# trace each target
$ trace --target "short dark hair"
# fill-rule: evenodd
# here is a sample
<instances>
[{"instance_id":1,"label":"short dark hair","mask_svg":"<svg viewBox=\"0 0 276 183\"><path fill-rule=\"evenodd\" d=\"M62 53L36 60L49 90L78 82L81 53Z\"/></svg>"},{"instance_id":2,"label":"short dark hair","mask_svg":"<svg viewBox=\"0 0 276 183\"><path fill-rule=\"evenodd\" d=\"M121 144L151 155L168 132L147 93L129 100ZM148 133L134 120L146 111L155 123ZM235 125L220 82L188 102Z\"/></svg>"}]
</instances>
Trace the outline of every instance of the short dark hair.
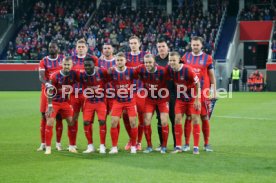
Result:
<instances>
[{"instance_id":1,"label":"short dark hair","mask_svg":"<svg viewBox=\"0 0 276 183\"><path fill-rule=\"evenodd\" d=\"M72 62L72 57L70 56L68 56L64 58L63 61L67 62L71 60Z\"/></svg>"},{"instance_id":2,"label":"short dark hair","mask_svg":"<svg viewBox=\"0 0 276 183\"><path fill-rule=\"evenodd\" d=\"M202 37L198 36L193 36L191 39L191 41L199 41L203 44L204 43L204 39Z\"/></svg>"},{"instance_id":3,"label":"short dark hair","mask_svg":"<svg viewBox=\"0 0 276 183\"><path fill-rule=\"evenodd\" d=\"M126 57L124 53L122 52L120 52L116 54L116 57L124 57L126 60Z\"/></svg>"},{"instance_id":4,"label":"short dark hair","mask_svg":"<svg viewBox=\"0 0 276 183\"><path fill-rule=\"evenodd\" d=\"M129 42L131 39L137 39L140 44L140 38L138 36L134 35L133 35L129 38Z\"/></svg>"},{"instance_id":5,"label":"short dark hair","mask_svg":"<svg viewBox=\"0 0 276 183\"><path fill-rule=\"evenodd\" d=\"M171 51L173 52L169 52L169 56L176 56L180 58L180 54L176 51Z\"/></svg>"},{"instance_id":6,"label":"short dark hair","mask_svg":"<svg viewBox=\"0 0 276 183\"><path fill-rule=\"evenodd\" d=\"M149 53L148 52L145 56L144 54L144 58L153 58L155 62L155 56L153 54Z\"/></svg>"},{"instance_id":7,"label":"short dark hair","mask_svg":"<svg viewBox=\"0 0 276 183\"><path fill-rule=\"evenodd\" d=\"M85 44L86 46L86 41L83 37L81 40L80 38L77 42L77 44Z\"/></svg>"},{"instance_id":8,"label":"short dark hair","mask_svg":"<svg viewBox=\"0 0 276 183\"><path fill-rule=\"evenodd\" d=\"M167 44L166 39L162 37L158 39L157 42L158 43L163 43L163 42Z\"/></svg>"}]
</instances>

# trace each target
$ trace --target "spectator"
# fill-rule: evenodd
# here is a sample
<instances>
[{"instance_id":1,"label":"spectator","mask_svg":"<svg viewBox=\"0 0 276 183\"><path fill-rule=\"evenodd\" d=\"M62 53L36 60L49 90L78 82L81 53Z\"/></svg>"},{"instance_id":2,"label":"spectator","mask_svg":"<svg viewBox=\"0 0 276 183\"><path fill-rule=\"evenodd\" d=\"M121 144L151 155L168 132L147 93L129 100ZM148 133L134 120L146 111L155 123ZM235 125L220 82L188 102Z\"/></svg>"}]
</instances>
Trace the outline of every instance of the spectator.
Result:
<instances>
[{"instance_id":1,"label":"spectator","mask_svg":"<svg viewBox=\"0 0 276 183\"><path fill-rule=\"evenodd\" d=\"M273 40L273 42L271 46L272 52L272 58L275 62L276 60L275 61L276 58L276 40Z\"/></svg>"}]
</instances>

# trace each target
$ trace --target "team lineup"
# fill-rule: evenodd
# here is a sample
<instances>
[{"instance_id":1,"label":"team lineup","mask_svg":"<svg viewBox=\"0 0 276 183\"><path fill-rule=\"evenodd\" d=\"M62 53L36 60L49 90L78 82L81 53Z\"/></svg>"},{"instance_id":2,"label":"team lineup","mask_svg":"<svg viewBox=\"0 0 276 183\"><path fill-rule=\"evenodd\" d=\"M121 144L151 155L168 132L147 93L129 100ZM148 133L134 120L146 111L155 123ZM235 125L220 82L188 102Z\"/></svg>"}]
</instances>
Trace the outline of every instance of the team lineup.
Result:
<instances>
[{"instance_id":1,"label":"team lineup","mask_svg":"<svg viewBox=\"0 0 276 183\"><path fill-rule=\"evenodd\" d=\"M58 151L62 150L61 139L63 128L62 120L66 119L68 126L69 152L77 153L76 139L78 132L78 123L79 113L83 111L83 120L84 130L87 141L87 149L82 153L91 153L96 151L92 138L94 118L96 113L98 118L100 142L99 153L106 154L107 115L111 115L110 133L112 144L109 154L118 154L118 139L120 131L120 119L123 118L125 128L130 139L124 148L132 154L142 150L141 142L144 134L147 144L144 154L153 152L151 122L155 111L157 116L158 126L159 146L154 150L167 153L167 144L170 128L172 133L174 144L172 153L177 153L190 151L190 137L193 133L193 154L199 154L200 133L202 128L204 140L204 150L208 152L213 151L209 143L210 131L209 117L210 113L210 101L216 97L216 85L212 57L202 51L203 41L201 37L192 37L191 42L192 52L188 52L182 56L177 52L169 51L166 41L162 39L157 41L158 56L139 50L140 44L139 38L135 36L130 36L129 41L130 52L126 53L119 52L114 57L112 44L103 44L102 57L98 58L87 54L87 45L84 39L78 40L76 44L76 55L67 58L58 54L59 50L56 42L50 42L49 47L49 55L40 61L39 70L39 78L42 83L40 111L42 115L40 126L41 146L36 150L41 151L45 150L45 154L51 154L51 144L53 133L53 127L56 120L56 147ZM182 124L184 113L186 118L183 130ZM182 142L184 131L185 143ZM138 123L135 121L138 116Z\"/></svg>"}]
</instances>

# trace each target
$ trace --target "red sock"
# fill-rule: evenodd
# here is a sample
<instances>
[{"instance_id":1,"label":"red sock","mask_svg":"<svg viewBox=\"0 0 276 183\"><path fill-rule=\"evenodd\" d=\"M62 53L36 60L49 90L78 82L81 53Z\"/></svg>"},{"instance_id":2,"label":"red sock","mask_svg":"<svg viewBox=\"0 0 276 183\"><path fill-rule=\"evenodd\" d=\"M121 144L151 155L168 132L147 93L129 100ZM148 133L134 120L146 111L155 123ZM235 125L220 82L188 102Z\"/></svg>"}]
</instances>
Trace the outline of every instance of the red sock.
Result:
<instances>
[{"instance_id":1,"label":"red sock","mask_svg":"<svg viewBox=\"0 0 276 183\"><path fill-rule=\"evenodd\" d=\"M129 138L131 138L131 128L128 115L127 113L123 113L123 119L125 128L128 134Z\"/></svg>"},{"instance_id":2,"label":"red sock","mask_svg":"<svg viewBox=\"0 0 276 183\"><path fill-rule=\"evenodd\" d=\"M78 120L76 120L75 123L74 127L75 129L75 140L74 144L76 145L76 141L78 130Z\"/></svg>"},{"instance_id":3,"label":"red sock","mask_svg":"<svg viewBox=\"0 0 276 183\"><path fill-rule=\"evenodd\" d=\"M76 145L76 130L75 125L73 126L68 126L68 132L69 144L72 145Z\"/></svg>"},{"instance_id":4,"label":"red sock","mask_svg":"<svg viewBox=\"0 0 276 183\"><path fill-rule=\"evenodd\" d=\"M59 143L61 142L61 139L63 130L63 126L62 119L60 120L56 120L56 142Z\"/></svg>"},{"instance_id":5,"label":"red sock","mask_svg":"<svg viewBox=\"0 0 276 183\"><path fill-rule=\"evenodd\" d=\"M167 145L168 135L169 131L169 127L167 124L166 126L162 126L162 136L163 138L162 147L166 147Z\"/></svg>"},{"instance_id":6,"label":"red sock","mask_svg":"<svg viewBox=\"0 0 276 183\"><path fill-rule=\"evenodd\" d=\"M194 142L194 146L198 147L199 146L200 134L200 124L193 124L193 132Z\"/></svg>"},{"instance_id":7,"label":"red sock","mask_svg":"<svg viewBox=\"0 0 276 183\"><path fill-rule=\"evenodd\" d=\"M84 130L86 138L88 142L88 144L93 144L92 132L92 128L93 128L91 123L88 125L84 125Z\"/></svg>"},{"instance_id":8,"label":"red sock","mask_svg":"<svg viewBox=\"0 0 276 183\"><path fill-rule=\"evenodd\" d=\"M45 143L45 134L46 124L46 120L47 119L43 118L42 117L40 125L40 129L41 143Z\"/></svg>"},{"instance_id":9,"label":"red sock","mask_svg":"<svg viewBox=\"0 0 276 183\"><path fill-rule=\"evenodd\" d=\"M45 133L46 145L47 146L51 146L51 142L53 133L53 126L50 126L46 125Z\"/></svg>"},{"instance_id":10,"label":"red sock","mask_svg":"<svg viewBox=\"0 0 276 183\"><path fill-rule=\"evenodd\" d=\"M176 146L182 146L182 137L183 133L182 124L175 124L174 129L175 132Z\"/></svg>"},{"instance_id":11,"label":"red sock","mask_svg":"<svg viewBox=\"0 0 276 183\"><path fill-rule=\"evenodd\" d=\"M186 117L184 128L185 141L185 145L189 145L191 132L192 128L192 124L190 119L189 121Z\"/></svg>"},{"instance_id":12,"label":"red sock","mask_svg":"<svg viewBox=\"0 0 276 183\"><path fill-rule=\"evenodd\" d=\"M100 134L100 142L101 144L105 144L106 138L106 124L102 125L99 126Z\"/></svg>"},{"instance_id":13,"label":"red sock","mask_svg":"<svg viewBox=\"0 0 276 183\"><path fill-rule=\"evenodd\" d=\"M132 146L136 146L136 144L138 133L138 129L136 126L135 128L131 128L131 142Z\"/></svg>"},{"instance_id":14,"label":"red sock","mask_svg":"<svg viewBox=\"0 0 276 183\"><path fill-rule=\"evenodd\" d=\"M112 142L112 146L115 147L117 146L118 142L118 131L117 127L113 128L111 127L110 131Z\"/></svg>"},{"instance_id":15,"label":"red sock","mask_svg":"<svg viewBox=\"0 0 276 183\"><path fill-rule=\"evenodd\" d=\"M147 142L148 147L152 147L151 136L152 132L151 125L146 126L144 127L146 140Z\"/></svg>"},{"instance_id":16,"label":"red sock","mask_svg":"<svg viewBox=\"0 0 276 183\"><path fill-rule=\"evenodd\" d=\"M120 130L120 120L117 125L118 136L119 138Z\"/></svg>"},{"instance_id":17,"label":"red sock","mask_svg":"<svg viewBox=\"0 0 276 183\"><path fill-rule=\"evenodd\" d=\"M205 142L204 146L205 145L209 144L210 128L209 120L203 120L202 123L202 130L204 137L204 144Z\"/></svg>"},{"instance_id":18,"label":"red sock","mask_svg":"<svg viewBox=\"0 0 276 183\"><path fill-rule=\"evenodd\" d=\"M137 143L141 143L143 135L144 130L143 119L143 114L142 113L138 115L139 120L138 131L138 138Z\"/></svg>"}]
</instances>

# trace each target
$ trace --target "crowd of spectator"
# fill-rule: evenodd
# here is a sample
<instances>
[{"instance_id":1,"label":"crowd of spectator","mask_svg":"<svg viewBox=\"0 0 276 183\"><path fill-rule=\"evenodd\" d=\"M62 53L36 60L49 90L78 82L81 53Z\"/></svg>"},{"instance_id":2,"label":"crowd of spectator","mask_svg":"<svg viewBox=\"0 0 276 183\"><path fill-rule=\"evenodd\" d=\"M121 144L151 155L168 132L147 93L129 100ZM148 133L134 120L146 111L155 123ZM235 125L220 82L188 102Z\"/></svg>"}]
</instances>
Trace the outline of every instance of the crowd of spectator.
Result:
<instances>
[{"instance_id":1,"label":"crowd of spectator","mask_svg":"<svg viewBox=\"0 0 276 183\"><path fill-rule=\"evenodd\" d=\"M253 5L247 6L241 11L239 16L239 20L244 21L267 21L276 20L276 8L270 4L261 6L258 6L254 4Z\"/></svg>"},{"instance_id":2,"label":"crowd of spectator","mask_svg":"<svg viewBox=\"0 0 276 183\"><path fill-rule=\"evenodd\" d=\"M5 15L13 13L12 12L12 0L0 0L0 17L5 17Z\"/></svg>"},{"instance_id":3,"label":"crowd of spectator","mask_svg":"<svg viewBox=\"0 0 276 183\"><path fill-rule=\"evenodd\" d=\"M217 30L219 26L223 11L223 7L219 4L210 8L204 15L201 0L190 1L181 5L173 10L171 15L167 15L165 9L155 7L133 10L126 2L112 1L102 1L100 6L93 17L90 26L86 27L85 25L88 19L95 8L95 5L88 1L79 1L75 0L67 1L63 0L57 1L50 1L44 0L35 4L34 11L31 21L24 26L17 36L15 42L10 42L8 48L7 59L35 60L40 59L47 54L47 46L50 40L56 39L63 54L72 54L76 40L81 37L86 39L89 47L89 51L100 57L101 46L105 43L110 43L115 46L116 51L128 51L128 38L133 34L141 37L141 49L149 51L155 54L157 53L156 42L159 37L164 37L168 42L171 49L176 50L183 54L190 49L189 43L192 36L202 36L205 41L204 51L210 54L212 53Z\"/></svg>"},{"instance_id":4,"label":"crowd of spectator","mask_svg":"<svg viewBox=\"0 0 276 183\"><path fill-rule=\"evenodd\" d=\"M23 60L35 60L43 58L47 53L47 46L50 41L54 39L58 40L59 46L61 51L65 54L72 52L75 43L78 38L87 33L87 29L85 29L85 25L90 15L94 8L95 4L91 3L91 1L87 1L69 0L71 1L61 0L57 1L51 0L44 0L36 3L33 9L33 14L31 20L27 22L19 32L14 42L10 42L8 47L7 56L8 59Z\"/></svg>"}]
</instances>

